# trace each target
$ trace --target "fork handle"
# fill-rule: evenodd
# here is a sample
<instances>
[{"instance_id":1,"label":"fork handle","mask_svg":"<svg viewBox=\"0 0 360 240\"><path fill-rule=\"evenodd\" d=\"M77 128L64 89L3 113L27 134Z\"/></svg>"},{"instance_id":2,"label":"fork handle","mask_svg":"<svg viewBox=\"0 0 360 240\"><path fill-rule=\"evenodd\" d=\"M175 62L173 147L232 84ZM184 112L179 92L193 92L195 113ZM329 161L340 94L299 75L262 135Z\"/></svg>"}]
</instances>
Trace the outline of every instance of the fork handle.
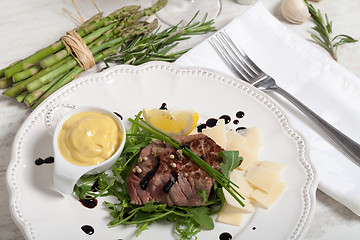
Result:
<instances>
[{"instance_id":1,"label":"fork handle","mask_svg":"<svg viewBox=\"0 0 360 240\"><path fill-rule=\"evenodd\" d=\"M281 95L292 103L308 117L316 123L334 142L336 144L353 160L360 166L360 145L348 137L337 129L331 125L310 109L289 93L282 88L276 85L270 89Z\"/></svg>"}]
</instances>

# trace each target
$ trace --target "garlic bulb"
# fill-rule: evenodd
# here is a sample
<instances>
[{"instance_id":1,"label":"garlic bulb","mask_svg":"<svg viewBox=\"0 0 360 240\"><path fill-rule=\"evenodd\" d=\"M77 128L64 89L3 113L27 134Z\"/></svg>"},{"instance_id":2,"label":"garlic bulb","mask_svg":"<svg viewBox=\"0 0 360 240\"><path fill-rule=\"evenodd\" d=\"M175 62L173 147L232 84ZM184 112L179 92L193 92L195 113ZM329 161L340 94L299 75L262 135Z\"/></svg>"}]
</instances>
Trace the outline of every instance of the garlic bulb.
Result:
<instances>
[{"instance_id":1,"label":"garlic bulb","mask_svg":"<svg viewBox=\"0 0 360 240\"><path fill-rule=\"evenodd\" d=\"M309 18L310 16L307 5L305 4L304 0L283 0L281 4L281 12L284 18L288 21L292 23L299 24L305 22L305 20Z\"/></svg>"}]
</instances>

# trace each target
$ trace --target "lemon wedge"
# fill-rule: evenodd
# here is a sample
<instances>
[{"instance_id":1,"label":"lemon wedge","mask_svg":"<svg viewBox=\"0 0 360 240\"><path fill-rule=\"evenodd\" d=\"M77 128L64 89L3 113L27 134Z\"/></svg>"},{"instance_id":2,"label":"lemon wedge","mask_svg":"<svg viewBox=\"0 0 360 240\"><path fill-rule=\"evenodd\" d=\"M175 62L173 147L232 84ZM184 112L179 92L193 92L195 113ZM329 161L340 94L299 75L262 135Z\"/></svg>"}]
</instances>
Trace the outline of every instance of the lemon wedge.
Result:
<instances>
[{"instance_id":1,"label":"lemon wedge","mask_svg":"<svg viewBox=\"0 0 360 240\"><path fill-rule=\"evenodd\" d=\"M199 117L197 113L193 111L189 110L181 111L173 111L158 109L151 109L149 110L143 109L143 116L146 122L150 123L151 125L172 137L178 137L188 135L196 126Z\"/></svg>"}]
</instances>

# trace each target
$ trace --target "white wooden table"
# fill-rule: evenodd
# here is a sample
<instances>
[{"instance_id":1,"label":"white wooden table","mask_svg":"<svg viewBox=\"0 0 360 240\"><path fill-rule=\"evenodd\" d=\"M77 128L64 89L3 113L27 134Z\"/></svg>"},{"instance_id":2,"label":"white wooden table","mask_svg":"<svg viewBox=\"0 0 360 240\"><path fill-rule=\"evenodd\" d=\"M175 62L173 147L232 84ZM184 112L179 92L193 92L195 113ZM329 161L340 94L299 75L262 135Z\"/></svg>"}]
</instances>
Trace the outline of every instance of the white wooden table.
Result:
<instances>
[{"instance_id":1,"label":"white wooden table","mask_svg":"<svg viewBox=\"0 0 360 240\"><path fill-rule=\"evenodd\" d=\"M52 1L40 0L18 0L14 1L2 0L0 4L0 68L4 67L14 61L27 56L39 49L46 46L55 41L67 31L76 27L76 22L61 10L65 8L76 13L70 0L57 0ZM0 240L19 240L23 239L22 233L13 220L9 208L9 198L5 181L7 167L10 160L10 151L13 139L18 129L30 112L25 106L1 94L0 99ZM328 240L343 239L351 240L360 239L360 218L349 210L320 191L318 190L316 211L305 239L309 240L320 239ZM360 1L336 0L324 0L319 3L311 2L315 7L328 14L333 23L334 33L346 33L360 40ZM345 45L339 49L339 63L356 75L360 78L360 43ZM280 0L263 0L265 7L289 28L304 38L309 40L309 31L313 23L309 21L301 25L292 25L285 22L280 13ZM244 11L248 6L242 6L231 0L222 0L222 8L221 13L216 20L216 27L220 28ZM96 2L100 9L106 14L124 5L137 4L148 6L150 1L142 0L104 0ZM91 16L97 12L90 0L78 0L77 4L85 19ZM181 44L181 48L194 46L206 36L200 36L191 39Z\"/></svg>"}]
</instances>

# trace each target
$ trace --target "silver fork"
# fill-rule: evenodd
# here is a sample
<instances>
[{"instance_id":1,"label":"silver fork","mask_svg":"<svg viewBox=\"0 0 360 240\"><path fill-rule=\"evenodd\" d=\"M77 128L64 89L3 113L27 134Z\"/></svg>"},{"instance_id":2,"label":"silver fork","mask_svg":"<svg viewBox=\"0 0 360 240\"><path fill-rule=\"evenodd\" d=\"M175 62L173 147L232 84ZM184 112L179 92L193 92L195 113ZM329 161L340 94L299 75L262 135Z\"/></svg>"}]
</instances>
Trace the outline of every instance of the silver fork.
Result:
<instances>
[{"instance_id":1,"label":"silver fork","mask_svg":"<svg viewBox=\"0 0 360 240\"><path fill-rule=\"evenodd\" d=\"M292 103L308 117L318 125L334 142L342 150L356 163L360 166L360 145L348 137L333 126L331 125L302 103L282 88L278 86L273 78L261 70L247 55L243 50L234 43L225 31L223 31L214 35L210 40L210 42L237 75L241 79L263 91L273 91L281 95Z\"/></svg>"}]
</instances>

